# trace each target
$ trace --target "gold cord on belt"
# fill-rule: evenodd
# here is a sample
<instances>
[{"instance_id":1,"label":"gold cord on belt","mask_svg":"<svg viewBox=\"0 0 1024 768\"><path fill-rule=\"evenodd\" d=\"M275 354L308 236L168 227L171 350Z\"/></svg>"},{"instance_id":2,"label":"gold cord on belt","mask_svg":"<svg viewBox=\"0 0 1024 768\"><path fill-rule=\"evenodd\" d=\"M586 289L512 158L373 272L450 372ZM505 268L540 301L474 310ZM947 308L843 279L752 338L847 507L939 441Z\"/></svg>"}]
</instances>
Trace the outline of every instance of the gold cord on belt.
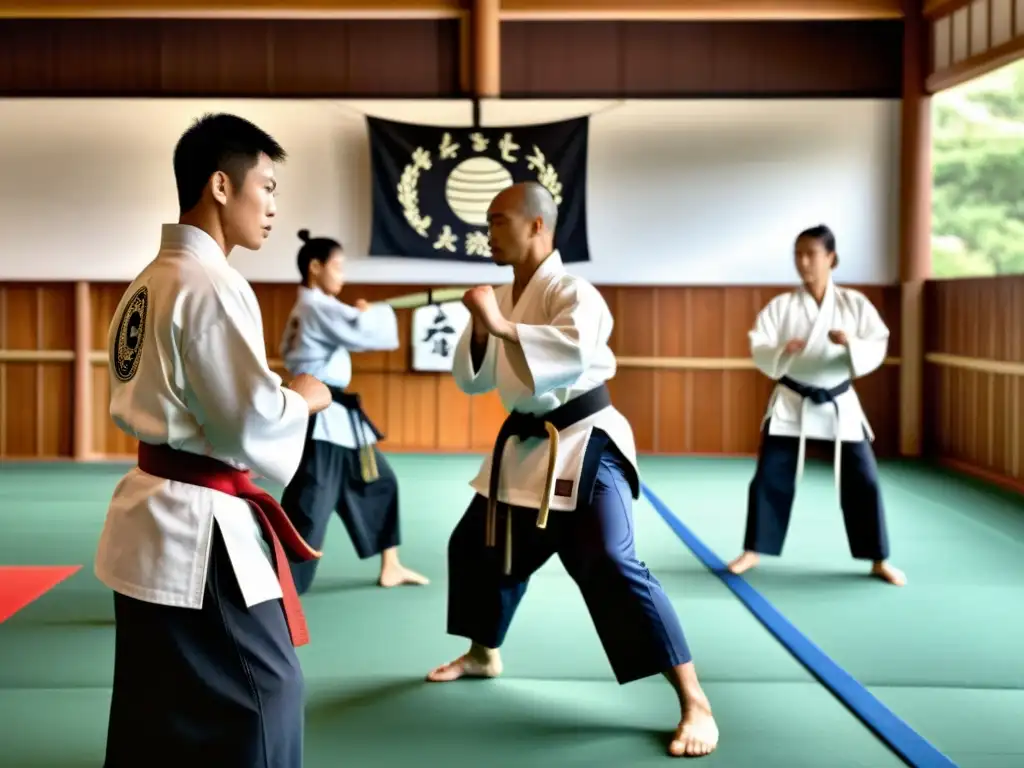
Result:
<instances>
[{"instance_id":1,"label":"gold cord on belt","mask_svg":"<svg viewBox=\"0 0 1024 768\"><path fill-rule=\"evenodd\" d=\"M550 504L557 462L559 439L559 432L551 422L544 422L548 438L548 459L544 489L536 524L538 528L545 529L549 518ZM485 529L486 547L496 547L496 534L498 501L495 494L493 498L489 498ZM504 561L504 574L510 576L512 567L512 523L511 506L506 504L506 523ZM496 485L500 487L500 480Z\"/></svg>"},{"instance_id":2,"label":"gold cord on belt","mask_svg":"<svg viewBox=\"0 0 1024 768\"><path fill-rule=\"evenodd\" d=\"M374 448L372 444L370 445L362 445L359 449L361 476L364 482L369 483L378 479L379 475Z\"/></svg>"}]
</instances>

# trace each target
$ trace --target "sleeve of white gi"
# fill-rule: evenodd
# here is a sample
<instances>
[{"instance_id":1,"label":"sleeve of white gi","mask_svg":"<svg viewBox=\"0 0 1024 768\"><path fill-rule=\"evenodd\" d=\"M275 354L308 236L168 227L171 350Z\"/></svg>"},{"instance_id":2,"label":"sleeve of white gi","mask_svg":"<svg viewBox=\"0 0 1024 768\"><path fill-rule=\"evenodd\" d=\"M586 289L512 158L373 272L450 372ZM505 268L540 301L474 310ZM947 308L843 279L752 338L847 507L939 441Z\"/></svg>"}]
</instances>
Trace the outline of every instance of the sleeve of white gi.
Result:
<instances>
[{"instance_id":1,"label":"sleeve of white gi","mask_svg":"<svg viewBox=\"0 0 1024 768\"><path fill-rule=\"evenodd\" d=\"M779 338L780 315L784 313L784 304L779 300L785 297L777 297L761 310L756 319L754 327L748 334L751 347L751 356L756 367L772 380L778 380L784 375L791 357L784 352L788 340Z\"/></svg>"},{"instance_id":2,"label":"sleeve of white gi","mask_svg":"<svg viewBox=\"0 0 1024 768\"><path fill-rule=\"evenodd\" d=\"M282 380L268 366L261 326L242 313L226 312L213 324L196 337L184 354L184 366L192 401L187 404L202 426L208 440L217 452L241 462L259 474L281 484L287 484L296 472L303 452L310 410L303 397L294 391L282 387Z\"/></svg>"},{"instance_id":3,"label":"sleeve of white gi","mask_svg":"<svg viewBox=\"0 0 1024 768\"><path fill-rule=\"evenodd\" d=\"M602 330L610 328L610 312L601 294L590 284L565 275L549 296L548 313L552 321L543 325L516 324L519 342L532 379L533 394L537 396L574 384L589 367L602 342Z\"/></svg>"},{"instance_id":4,"label":"sleeve of white gi","mask_svg":"<svg viewBox=\"0 0 1024 768\"><path fill-rule=\"evenodd\" d=\"M497 343L494 337L488 335L485 351L479 370L475 368L472 358L472 350L473 322L472 317L464 329L455 348L453 362L453 377L460 390L469 395L485 394L496 388L496 359Z\"/></svg>"},{"instance_id":5,"label":"sleeve of white gi","mask_svg":"<svg viewBox=\"0 0 1024 768\"><path fill-rule=\"evenodd\" d=\"M855 303L857 314L856 328L846 334L851 368L854 377L862 377L878 369L883 363L888 350L889 330L874 305L864 295L858 295Z\"/></svg>"},{"instance_id":6,"label":"sleeve of white gi","mask_svg":"<svg viewBox=\"0 0 1024 768\"><path fill-rule=\"evenodd\" d=\"M399 348L398 326L396 314L393 308L386 304L380 303L370 304L366 310L360 311L334 300L316 302L312 305L319 330L336 345L351 352L372 351L390 351Z\"/></svg>"}]
</instances>

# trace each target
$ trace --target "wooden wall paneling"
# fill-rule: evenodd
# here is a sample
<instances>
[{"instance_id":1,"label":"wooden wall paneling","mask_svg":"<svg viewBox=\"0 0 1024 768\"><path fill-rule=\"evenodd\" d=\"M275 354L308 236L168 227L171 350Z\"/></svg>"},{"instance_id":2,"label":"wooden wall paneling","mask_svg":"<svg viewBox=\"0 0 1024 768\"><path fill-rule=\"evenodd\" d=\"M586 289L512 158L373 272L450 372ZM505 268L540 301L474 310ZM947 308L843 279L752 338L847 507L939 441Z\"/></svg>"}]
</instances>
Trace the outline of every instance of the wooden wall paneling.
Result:
<instances>
[{"instance_id":1,"label":"wooden wall paneling","mask_svg":"<svg viewBox=\"0 0 1024 768\"><path fill-rule=\"evenodd\" d=\"M1017 276L930 282L926 285L926 394L929 454L963 469L1000 481L1024 483L1020 456L1024 450L1024 432L1021 428L1021 403L1024 387L1024 278Z\"/></svg>"},{"instance_id":2,"label":"wooden wall paneling","mask_svg":"<svg viewBox=\"0 0 1024 768\"><path fill-rule=\"evenodd\" d=\"M902 21L763 21L707 22L505 21L501 30L502 94L504 98L529 97L567 98L826 97L899 98L901 91L902 61ZM832 62L828 68L818 66L825 58Z\"/></svg>"},{"instance_id":3,"label":"wooden wall paneling","mask_svg":"<svg viewBox=\"0 0 1024 768\"><path fill-rule=\"evenodd\" d=\"M699 287L604 286L600 289L615 317L611 344L621 363L611 386L614 402L632 423L640 451L673 454L751 454L757 450L760 420L771 385L750 363L747 335L758 312L782 287ZM0 347L20 351L25 360L0 362L0 440L5 456L70 455L71 446L74 319L74 285L5 285L0 292ZM399 311L400 347L395 351L354 354L352 388L359 391L372 418L387 435L386 450L488 451L505 413L497 393L472 398L460 392L450 376L411 371L409 310ZM90 286L94 434L90 452L100 457L133 455L136 443L116 430L108 414L107 332L126 284L100 283ZM856 384L876 432L878 454L891 455L896 447L897 367L889 365ZM991 457L991 462L1009 464L1020 451L1018 430L1009 437L997 418L990 418L996 447L962 437L971 413L950 408L943 399L944 422L951 425L943 439L957 455ZM264 337L272 367L285 376L276 350L297 290L295 284L255 284L254 288L263 311ZM889 356L899 357L899 287L863 287L893 330ZM994 379L975 406L979 413L991 413L994 403L1019 400L1018 378ZM363 285L346 287L344 298L373 300L425 289L421 286ZM970 334L946 321L939 339L961 353L988 333L991 319ZM959 393L979 374L954 370L942 372L946 388ZM945 312L971 312L962 296L930 296L932 315L938 301ZM1007 342L990 354L1020 355L1019 332ZM1011 295L1023 307L1024 287ZM932 328L929 344L938 338Z\"/></svg>"},{"instance_id":4,"label":"wooden wall paneling","mask_svg":"<svg viewBox=\"0 0 1024 768\"><path fill-rule=\"evenodd\" d=\"M8 283L0 285L0 376L0 458L50 458L71 456L72 445L73 401L72 397L73 365L74 313L74 289L72 284L58 283L41 284Z\"/></svg>"},{"instance_id":5,"label":"wooden wall paneling","mask_svg":"<svg viewBox=\"0 0 1024 768\"><path fill-rule=\"evenodd\" d=\"M0 19L0 96L268 97L333 97L390 98L447 97L459 95L459 19L355 20L151 19Z\"/></svg>"},{"instance_id":6,"label":"wooden wall paneling","mask_svg":"<svg viewBox=\"0 0 1024 768\"><path fill-rule=\"evenodd\" d=\"M109 375L107 366L108 352L107 340L109 327L113 319L123 294L128 289L128 283L92 283L90 287L90 301L92 313L92 327L91 332L92 348L95 356L92 367L93 429L93 444L91 450L93 454L103 456L134 455L138 442L118 430L109 416Z\"/></svg>"}]
</instances>

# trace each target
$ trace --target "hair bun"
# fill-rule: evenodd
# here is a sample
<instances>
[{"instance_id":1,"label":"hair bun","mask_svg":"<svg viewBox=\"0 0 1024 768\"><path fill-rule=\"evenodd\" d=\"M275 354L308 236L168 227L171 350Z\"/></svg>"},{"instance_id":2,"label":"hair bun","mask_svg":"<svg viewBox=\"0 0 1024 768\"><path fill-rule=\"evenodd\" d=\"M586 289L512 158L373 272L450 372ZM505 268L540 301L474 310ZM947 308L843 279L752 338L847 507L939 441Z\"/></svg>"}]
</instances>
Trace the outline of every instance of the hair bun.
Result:
<instances>
[{"instance_id":1,"label":"hair bun","mask_svg":"<svg viewBox=\"0 0 1024 768\"><path fill-rule=\"evenodd\" d=\"M309 242L310 238L310 231L307 229L299 230L298 235L299 239L304 243Z\"/></svg>"}]
</instances>

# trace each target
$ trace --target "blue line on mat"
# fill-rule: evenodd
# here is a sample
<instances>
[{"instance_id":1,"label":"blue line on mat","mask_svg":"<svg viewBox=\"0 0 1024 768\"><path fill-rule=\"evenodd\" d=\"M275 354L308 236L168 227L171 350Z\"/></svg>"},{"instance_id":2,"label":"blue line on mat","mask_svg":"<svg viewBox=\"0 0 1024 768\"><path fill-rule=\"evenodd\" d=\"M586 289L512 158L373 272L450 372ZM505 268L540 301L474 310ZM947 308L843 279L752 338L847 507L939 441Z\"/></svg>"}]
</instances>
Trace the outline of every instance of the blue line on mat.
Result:
<instances>
[{"instance_id":1,"label":"blue line on mat","mask_svg":"<svg viewBox=\"0 0 1024 768\"><path fill-rule=\"evenodd\" d=\"M901 758L913 768L957 768L956 764L898 717L787 620L783 615L743 578L729 572L724 564L645 484L641 490L659 514L700 561L721 579L725 584L791 654Z\"/></svg>"}]
</instances>

